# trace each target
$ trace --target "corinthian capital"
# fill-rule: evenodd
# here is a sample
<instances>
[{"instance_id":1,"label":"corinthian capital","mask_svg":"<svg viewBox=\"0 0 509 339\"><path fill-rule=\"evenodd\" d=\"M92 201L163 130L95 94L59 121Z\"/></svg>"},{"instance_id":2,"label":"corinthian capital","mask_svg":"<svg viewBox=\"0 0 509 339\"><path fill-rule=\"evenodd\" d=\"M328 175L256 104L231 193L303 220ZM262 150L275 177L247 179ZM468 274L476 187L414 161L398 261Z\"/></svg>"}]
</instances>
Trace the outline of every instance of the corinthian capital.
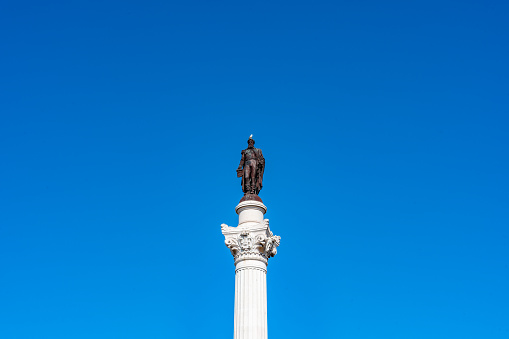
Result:
<instances>
[{"instance_id":1,"label":"corinthian capital","mask_svg":"<svg viewBox=\"0 0 509 339\"><path fill-rule=\"evenodd\" d=\"M248 227L230 227L225 224L221 225L222 232L225 237L225 244L230 250L236 262L243 259L254 259L263 261L266 263L269 258L275 256L277 252L277 248L280 243L280 237L273 235L269 227L269 220L265 219L262 223L256 225L252 225Z\"/></svg>"}]
</instances>

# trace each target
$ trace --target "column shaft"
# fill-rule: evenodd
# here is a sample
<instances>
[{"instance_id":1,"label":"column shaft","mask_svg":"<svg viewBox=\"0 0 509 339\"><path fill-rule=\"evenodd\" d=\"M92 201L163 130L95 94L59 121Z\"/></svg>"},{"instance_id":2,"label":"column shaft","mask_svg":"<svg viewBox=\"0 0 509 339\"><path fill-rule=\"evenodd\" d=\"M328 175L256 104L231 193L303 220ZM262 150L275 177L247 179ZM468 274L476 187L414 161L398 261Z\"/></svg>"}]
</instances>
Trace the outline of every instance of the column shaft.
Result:
<instances>
[{"instance_id":1,"label":"column shaft","mask_svg":"<svg viewBox=\"0 0 509 339\"><path fill-rule=\"evenodd\" d=\"M267 339L267 314L266 291L266 265L263 261L255 260L244 260L237 263L236 267L235 290L234 332L234 339Z\"/></svg>"}]
</instances>

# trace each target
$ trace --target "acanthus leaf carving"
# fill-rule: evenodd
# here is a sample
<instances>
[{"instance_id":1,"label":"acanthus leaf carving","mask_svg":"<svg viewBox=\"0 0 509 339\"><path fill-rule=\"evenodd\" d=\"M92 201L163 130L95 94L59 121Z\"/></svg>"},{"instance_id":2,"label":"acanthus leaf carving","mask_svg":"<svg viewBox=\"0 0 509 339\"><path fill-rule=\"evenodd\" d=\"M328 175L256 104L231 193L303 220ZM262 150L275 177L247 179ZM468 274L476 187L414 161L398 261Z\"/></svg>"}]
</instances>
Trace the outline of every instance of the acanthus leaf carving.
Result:
<instances>
[{"instance_id":1,"label":"acanthus leaf carving","mask_svg":"<svg viewBox=\"0 0 509 339\"><path fill-rule=\"evenodd\" d=\"M265 240L264 253L265 257L267 258L274 257L277 253L277 248L280 244L280 236L274 236L270 231L271 235Z\"/></svg>"},{"instance_id":2,"label":"acanthus leaf carving","mask_svg":"<svg viewBox=\"0 0 509 339\"><path fill-rule=\"evenodd\" d=\"M225 240L225 244L230 250L235 259L237 259L243 255L259 255L266 259L275 256L277 252L277 248L280 243L280 236L274 236L269 230L269 236L262 235L258 234L254 236L246 231L244 231L236 237L229 238Z\"/></svg>"},{"instance_id":3,"label":"acanthus leaf carving","mask_svg":"<svg viewBox=\"0 0 509 339\"><path fill-rule=\"evenodd\" d=\"M231 253L234 257L240 252L241 248L238 243L237 239L231 238L225 240L225 245L230 249Z\"/></svg>"}]
</instances>

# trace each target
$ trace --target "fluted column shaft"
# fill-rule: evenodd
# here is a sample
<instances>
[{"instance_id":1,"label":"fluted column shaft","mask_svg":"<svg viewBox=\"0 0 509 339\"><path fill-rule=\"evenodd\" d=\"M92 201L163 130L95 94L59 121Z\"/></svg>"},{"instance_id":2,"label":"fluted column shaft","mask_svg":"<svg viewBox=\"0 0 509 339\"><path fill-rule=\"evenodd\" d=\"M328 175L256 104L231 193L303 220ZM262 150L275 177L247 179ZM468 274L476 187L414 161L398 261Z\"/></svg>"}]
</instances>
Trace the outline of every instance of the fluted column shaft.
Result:
<instances>
[{"instance_id":1,"label":"fluted column shaft","mask_svg":"<svg viewBox=\"0 0 509 339\"><path fill-rule=\"evenodd\" d=\"M266 265L263 261L249 259L237 262L235 273L235 301L234 324L234 339L267 339L267 310L266 287Z\"/></svg>"}]
</instances>

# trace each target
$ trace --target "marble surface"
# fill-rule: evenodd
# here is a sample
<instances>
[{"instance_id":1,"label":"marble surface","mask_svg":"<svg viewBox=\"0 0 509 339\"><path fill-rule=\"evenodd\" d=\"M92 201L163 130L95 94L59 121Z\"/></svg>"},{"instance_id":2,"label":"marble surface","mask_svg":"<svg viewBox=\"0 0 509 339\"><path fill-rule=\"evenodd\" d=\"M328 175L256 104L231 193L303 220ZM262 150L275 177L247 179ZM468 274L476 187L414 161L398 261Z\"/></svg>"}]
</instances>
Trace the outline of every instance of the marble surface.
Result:
<instances>
[{"instance_id":1,"label":"marble surface","mask_svg":"<svg viewBox=\"0 0 509 339\"><path fill-rule=\"evenodd\" d=\"M231 227L225 224L221 225L222 233L225 237L225 243L233 255L235 266L235 299L234 322L234 339L267 339L267 307L266 276L268 259L276 255L281 238L272 234L269 225L269 220L263 218L267 210L265 205L257 201L245 201L236 206L236 211L239 215L239 226Z\"/></svg>"}]
</instances>

